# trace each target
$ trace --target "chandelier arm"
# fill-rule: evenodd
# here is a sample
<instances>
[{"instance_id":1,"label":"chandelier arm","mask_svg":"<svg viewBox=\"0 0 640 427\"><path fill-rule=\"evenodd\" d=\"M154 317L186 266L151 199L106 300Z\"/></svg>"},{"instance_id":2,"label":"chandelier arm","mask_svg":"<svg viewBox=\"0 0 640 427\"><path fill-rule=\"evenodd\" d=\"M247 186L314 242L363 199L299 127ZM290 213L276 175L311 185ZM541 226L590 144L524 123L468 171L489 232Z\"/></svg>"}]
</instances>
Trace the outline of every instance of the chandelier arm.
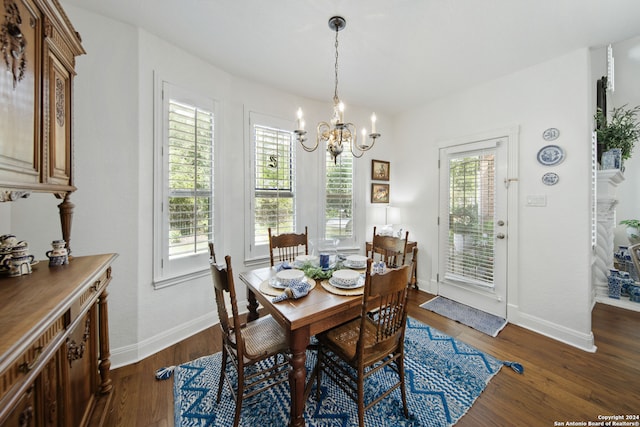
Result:
<instances>
[{"instance_id":1,"label":"chandelier arm","mask_svg":"<svg viewBox=\"0 0 640 427\"><path fill-rule=\"evenodd\" d=\"M312 152L316 150L317 149L319 144L317 143L319 142L316 138L316 142L314 146L312 147L307 146L303 141L303 140L298 139L303 149L308 152Z\"/></svg>"},{"instance_id":2,"label":"chandelier arm","mask_svg":"<svg viewBox=\"0 0 640 427\"><path fill-rule=\"evenodd\" d=\"M351 150L352 156L356 158L360 158L364 155L364 151L359 151L359 154L356 153L356 151L354 151L354 146L352 143L351 148Z\"/></svg>"},{"instance_id":3,"label":"chandelier arm","mask_svg":"<svg viewBox=\"0 0 640 427\"><path fill-rule=\"evenodd\" d=\"M364 152L368 151L374 147L376 139L372 137L372 141L371 145L361 146L356 147L356 149L360 151L361 154L359 156L354 153L354 156L359 158L360 157L364 154ZM371 133L369 136L371 137ZM353 150L352 148L352 152L353 154Z\"/></svg>"}]
</instances>

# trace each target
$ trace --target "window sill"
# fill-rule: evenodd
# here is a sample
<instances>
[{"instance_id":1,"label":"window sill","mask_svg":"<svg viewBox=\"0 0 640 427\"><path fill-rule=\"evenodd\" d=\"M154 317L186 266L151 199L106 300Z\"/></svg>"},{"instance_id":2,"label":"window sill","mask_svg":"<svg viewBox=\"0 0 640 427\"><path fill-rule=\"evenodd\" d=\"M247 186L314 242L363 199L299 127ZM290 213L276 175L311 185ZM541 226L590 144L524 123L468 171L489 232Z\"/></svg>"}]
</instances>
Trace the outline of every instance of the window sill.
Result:
<instances>
[{"instance_id":1,"label":"window sill","mask_svg":"<svg viewBox=\"0 0 640 427\"><path fill-rule=\"evenodd\" d=\"M157 290L172 286L177 285L207 276L211 275L209 267L204 269L195 271L177 276L167 278L163 279L155 279L153 282L154 289Z\"/></svg>"}]
</instances>

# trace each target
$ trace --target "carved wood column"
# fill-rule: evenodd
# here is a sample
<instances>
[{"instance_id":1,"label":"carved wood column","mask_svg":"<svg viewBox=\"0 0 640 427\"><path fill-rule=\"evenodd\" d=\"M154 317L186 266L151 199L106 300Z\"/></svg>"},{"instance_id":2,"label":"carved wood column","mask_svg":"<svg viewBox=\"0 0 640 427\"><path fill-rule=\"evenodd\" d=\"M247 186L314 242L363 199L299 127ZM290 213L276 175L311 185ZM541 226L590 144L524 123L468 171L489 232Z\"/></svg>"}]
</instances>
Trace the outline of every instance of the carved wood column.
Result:
<instances>
[{"instance_id":1,"label":"carved wood column","mask_svg":"<svg viewBox=\"0 0 640 427\"><path fill-rule=\"evenodd\" d=\"M616 194L618 185L625 180L620 170L614 169L612 170L602 170L598 171L597 185L597 244L593 269L593 282L595 297L603 302L607 302L608 298L608 279L609 269L613 268L614 240L614 230L616 226L615 207L618 202Z\"/></svg>"},{"instance_id":2,"label":"carved wood column","mask_svg":"<svg viewBox=\"0 0 640 427\"><path fill-rule=\"evenodd\" d=\"M110 376L110 365L111 367L110 356L109 329L108 324L108 291L105 289L100 296L98 301L99 329L99 366L98 366L101 379L100 391L103 395L111 392L113 386ZM107 271L107 276L110 280L111 274L111 267L109 267Z\"/></svg>"},{"instance_id":3,"label":"carved wood column","mask_svg":"<svg viewBox=\"0 0 640 427\"><path fill-rule=\"evenodd\" d=\"M71 248L70 244L71 238L71 228L73 215L73 211L75 206L69 199L70 193L68 192L65 196L63 202L58 205L60 217L62 232L63 239L65 240L68 254L71 259Z\"/></svg>"}]
</instances>

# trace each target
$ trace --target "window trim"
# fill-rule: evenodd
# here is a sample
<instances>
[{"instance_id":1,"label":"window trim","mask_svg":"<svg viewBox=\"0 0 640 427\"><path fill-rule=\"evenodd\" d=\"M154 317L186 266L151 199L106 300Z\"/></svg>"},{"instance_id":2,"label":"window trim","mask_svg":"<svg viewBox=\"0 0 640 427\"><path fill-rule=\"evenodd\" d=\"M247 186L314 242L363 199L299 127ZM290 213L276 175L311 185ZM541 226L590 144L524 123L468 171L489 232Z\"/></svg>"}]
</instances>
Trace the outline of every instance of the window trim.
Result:
<instances>
[{"instance_id":1,"label":"window trim","mask_svg":"<svg viewBox=\"0 0 640 427\"><path fill-rule=\"evenodd\" d=\"M271 127L275 129L283 130L294 129L295 123L291 120L284 119L252 110L245 110L247 132L246 130L245 156L249 159L247 171L246 175L247 179L247 187L245 203L246 208L245 211L245 265L257 264L269 259L269 251L268 244L254 246L254 233L255 229L254 218L255 185L256 175L256 157L253 128L254 124ZM294 173L294 180L292 184L295 201L294 207L295 211L295 215L294 219L295 227L299 225L298 216L300 213L300 198L298 194L298 187L296 174ZM295 171L299 171L299 155L295 138L292 138L292 152L294 156L294 165Z\"/></svg>"},{"instance_id":2,"label":"window trim","mask_svg":"<svg viewBox=\"0 0 640 427\"><path fill-rule=\"evenodd\" d=\"M168 184L165 177L168 172L168 156L164 156L163 152L167 152L168 142L167 127L168 101L171 93L176 94L179 99L189 101L192 105L203 106L212 112L214 117L213 150L214 154L213 169L213 214L214 222L212 231L217 247L222 247L222 233L219 226L221 220L222 192L215 189L222 188L220 166L220 128L221 118L219 101L199 90L163 79L158 73L154 71L154 145L154 171L153 178L154 182L153 219L153 271L152 282L155 289L159 289L170 286L191 281L209 274L208 252L177 257L169 261L168 252L168 243L165 238L168 218L163 211L164 201L168 193Z\"/></svg>"}]
</instances>

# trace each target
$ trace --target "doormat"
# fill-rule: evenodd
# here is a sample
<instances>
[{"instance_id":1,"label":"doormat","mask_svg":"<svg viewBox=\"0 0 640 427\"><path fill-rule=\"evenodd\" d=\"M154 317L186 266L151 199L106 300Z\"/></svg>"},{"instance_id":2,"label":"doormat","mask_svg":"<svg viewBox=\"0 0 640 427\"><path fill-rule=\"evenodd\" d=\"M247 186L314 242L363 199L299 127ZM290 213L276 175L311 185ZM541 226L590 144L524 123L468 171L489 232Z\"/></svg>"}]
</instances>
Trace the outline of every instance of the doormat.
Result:
<instances>
[{"instance_id":1,"label":"doormat","mask_svg":"<svg viewBox=\"0 0 640 427\"><path fill-rule=\"evenodd\" d=\"M434 312L448 318L473 328L495 338L501 330L505 327L507 323L506 319L496 316L474 308L443 297L438 296L420 305L420 307Z\"/></svg>"}]
</instances>

